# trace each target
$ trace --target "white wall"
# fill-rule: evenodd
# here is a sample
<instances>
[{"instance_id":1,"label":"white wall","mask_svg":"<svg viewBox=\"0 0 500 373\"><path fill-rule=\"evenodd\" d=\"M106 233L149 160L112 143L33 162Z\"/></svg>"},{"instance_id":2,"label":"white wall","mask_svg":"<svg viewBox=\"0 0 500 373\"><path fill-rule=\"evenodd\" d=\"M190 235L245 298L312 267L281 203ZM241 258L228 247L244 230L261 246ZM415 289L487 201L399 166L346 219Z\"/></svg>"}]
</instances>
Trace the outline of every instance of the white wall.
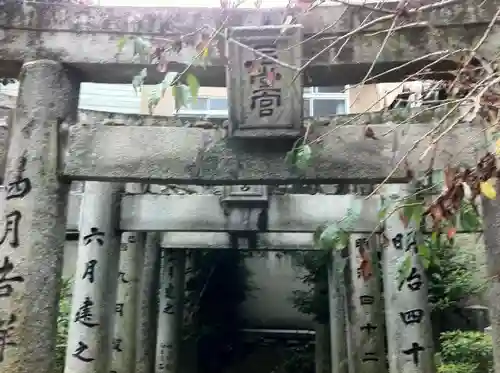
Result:
<instances>
[{"instance_id":1,"label":"white wall","mask_svg":"<svg viewBox=\"0 0 500 373\"><path fill-rule=\"evenodd\" d=\"M300 313L292 307L290 299L293 290L307 290L306 286L297 279L298 270L293 267L290 257L277 258L272 252L266 258L256 257L247 259L247 267L253 274L251 279L257 290L253 291L242 307L242 313L249 321L252 328L282 328L313 329L311 318ZM74 275L76 268L78 241L66 241L64 256L63 277L68 279Z\"/></svg>"}]
</instances>

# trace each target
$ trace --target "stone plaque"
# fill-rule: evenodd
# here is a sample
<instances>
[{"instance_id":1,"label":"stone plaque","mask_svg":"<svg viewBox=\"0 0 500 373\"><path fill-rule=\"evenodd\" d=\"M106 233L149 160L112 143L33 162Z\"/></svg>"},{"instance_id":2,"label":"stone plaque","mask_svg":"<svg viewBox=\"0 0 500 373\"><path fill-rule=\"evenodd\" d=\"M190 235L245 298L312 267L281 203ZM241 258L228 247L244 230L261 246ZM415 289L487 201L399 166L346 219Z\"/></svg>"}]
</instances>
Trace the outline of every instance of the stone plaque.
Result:
<instances>
[{"instance_id":1,"label":"stone plaque","mask_svg":"<svg viewBox=\"0 0 500 373\"><path fill-rule=\"evenodd\" d=\"M268 196L267 187L263 185L229 185L224 187L224 193L223 202L227 204L227 203L232 204L236 203L237 204L242 203L251 205L253 203L261 204L262 203L267 203Z\"/></svg>"},{"instance_id":2,"label":"stone plaque","mask_svg":"<svg viewBox=\"0 0 500 373\"><path fill-rule=\"evenodd\" d=\"M292 82L297 70L282 65L300 68L302 61L302 25L297 25L283 27L279 26L237 27L227 29L227 53L228 59L227 74L230 132L233 137L256 137L260 138L285 137L299 137L302 125L302 112L303 98L302 76L300 75ZM265 57L270 56L274 61ZM275 61L281 61L281 65Z\"/></svg>"}]
</instances>

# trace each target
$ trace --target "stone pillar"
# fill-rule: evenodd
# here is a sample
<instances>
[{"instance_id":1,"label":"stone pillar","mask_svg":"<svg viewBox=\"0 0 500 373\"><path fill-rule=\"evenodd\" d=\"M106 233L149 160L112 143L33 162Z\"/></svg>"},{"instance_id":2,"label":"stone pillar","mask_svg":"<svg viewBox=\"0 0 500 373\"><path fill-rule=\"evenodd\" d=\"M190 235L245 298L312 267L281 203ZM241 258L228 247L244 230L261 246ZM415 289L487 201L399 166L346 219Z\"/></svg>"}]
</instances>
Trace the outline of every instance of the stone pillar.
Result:
<instances>
[{"instance_id":1,"label":"stone pillar","mask_svg":"<svg viewBox=\"0 0 500 373\"><path fill-rule=\"evenodd\" d=\"M19 79L20 87L7 156L5 178L6 191L3 214L3 226L0 238L0 371L6 373L28 372L53 373L55 353L56 325L66 219L66 209L69 184L61 183L58 173L60 158L58 146L61 135L59 129L62 123L74 123L76 119L79 88L79 82L59 63L47 59L24 63Z\"/></svg>"},{"instance_id":2,"label":"stone pillar","mask_svg":"<svg viewBox=\"0 0 500 373\"><path fill-rule=\"evenodd\" d=\"M106 372L110 371L111 351L118 277L118 269L120 250L120 237L118 232L119 206L119 199L122 189L120 185L114 183L86 182L81 207L81 212L79 229L80 233L76 270L73 288L72 302L65 367L65 373L85 373Z\"/></svg>"},{"instance_id":3,"label":"stone pillar","mask_svg":"<svg viewBox=\"0 0 500 373\"><path fill-rule=\"evenodd\" d=\"M388 209L388 217L385 223L385 234L389 243L383 255L384 292L389 364L389 372L394 373L430 373L435 372L434 353L428 296L428 286L426 277L417 252L418 248L417 240L419 239L415 223L411 221L406 227L402 220L402 208L391 214L395 207L404 205L402 198L409 195L409 185L386 185L384 191L384 202ZM410 265L408 270L403 272L403 277L399 274L406 256L410 257Z\"/></svg>"},{"instance_id":4,"label":"stone pillar","mask_svg":"<svg viewBox=\"0 0 500 373\"><path fill-rule=\"evenodd\" d=\"M345 307L346 303L345 298L344 264L345 259L341 257L340 251L333 251L331 264L328 269L329 300L330 322L330 344L331 352L330 357L332 373L349 373L349 362L347 341Z\"/></svg>"},{"instance_id":5,"label":"stone pillar","mask_svg":"<svg viewBox=\"0 0 500 373\"><path fill-rule=\"evenodd\" d=\"M160 279L160 284L158 322L158 331L156 347L156 373L177 373L179 370L178 366L182 328L184 295L185 265L186 259L184 250L163 249L163 255Z\"/></svg>"},{"instance_id":6,"label":"stone pillar","mask_svg":"<svg viewBox=\"0 0 500 373\"><path fill-rule=\"evenodd\" d=\"M182 371L189 373L195 373L198 371L197 362L196 324L196 310L198 303L197 295L193 290L196 272L196 261L201 251L194 249L190 249L186 251L185 279L184 294L184 304L183 313L184 315L182 329L183 333L187 329L190 338L185 338L182 334L181 351L178 365L182 366Z\"/></svg>"},{"instance_id":7,"label":"stone pillar","mask_svg":"<svg viewBox=\"0 0 500 373\"><path fill-rule=\"evenodd\" d=\"M500 372L500 278L499 280L500 267L500 183L496 182L496 189L497 196L494 201L484 197L481 200L482 204L484 227L484 239L486 252L487 274L490 279L488 293L489 305L489 315L491 326L487 328L492 337L493 346L494 372L496 373ZM496 144L492 140L491 144Z\"/></svg>"},{"instance_id":8,"label":"stone pillar","mask_svg":"<svg viewBox=\"0 0 500 373\"><path fill-rule=\"evenodd\" d=\"M314 324L315 330L315 373L330 373L330 335L329 324L325 324L317 322Z\"/></svg>"},{"instance_id":9,"label":"stone pillar","mask_svg":"<svg viewBox=\"0 0 500 373\"><path fill-rule=\"evenodd\" d=\"M195 299L191 299L187 296L189 295L192 289L194 279L196 274L195 269L196 265L195 261L196 255L196 250L190 249L186 250L185 257L185 268L184 303L183 311L184 317L183 323L186 324L191 322L192 315L195 311L197 300Z\"/></svg>"},{"instance_id":10,"label":"stone pillar","mask_svg":"<svg viewBox=\"0 0 500 373\"><path fill-rule=\"evenodd\" d=\"M124 232L121 237L120 254L120 262L118 288L117 298L115 312L115 323L114 336L112 346L112 356L111 373L135 373L136 339L139 285L140 265L137 263L143 263L144 259L144 248L145 234L137 232ZM142 184L126 184L126 193L140 194L143 189Z\"/></svg>"},{"instance_id":11,"label":"stone pillar","mask_svg":"<svg viewBox=\"0 0 500 373\"><path fill-rule=\"evenodd\" d=\"M381 294L377 247L378 241L376 236L368 234L350 234L350 255L351 295L352 309L349 326L353 344L353 371L357 373L369 373L373 372L382 373L387 372L387 366L385 350L385 333L382 292Z\"/></svg>"},{"instance_id":12,"label":"stone pillar","mask_svg":"<svg viewBox=\"0 0 500 373\"><path fill-rule=\"evenodd\" d=\"M330 330L328 319L320 318L314 322L315 338L315 373L330 373ZM328 300L328 283L327 279L323 279L323 281L319 280L314 284L313 293L313 298L318 299L324 299L325 295Z\"/></svg>"},{"instance_id":13,"label":"stone pillar","mask_svg":"<svg viewBox=\"0 0 500 373\"><path fill-rule=\"evenodd\" d=\"M135 373L150 373L154 371L155 367L155 359L157 327L157 316L159 307L158 302L159 279L161 260L160 256L161 252L160 245L160 233L155 232L151 233L147 233L144 254L144 260L140 277L139 290L138 321L136 339L136 360Z\"/></svg>"}]
</instances>

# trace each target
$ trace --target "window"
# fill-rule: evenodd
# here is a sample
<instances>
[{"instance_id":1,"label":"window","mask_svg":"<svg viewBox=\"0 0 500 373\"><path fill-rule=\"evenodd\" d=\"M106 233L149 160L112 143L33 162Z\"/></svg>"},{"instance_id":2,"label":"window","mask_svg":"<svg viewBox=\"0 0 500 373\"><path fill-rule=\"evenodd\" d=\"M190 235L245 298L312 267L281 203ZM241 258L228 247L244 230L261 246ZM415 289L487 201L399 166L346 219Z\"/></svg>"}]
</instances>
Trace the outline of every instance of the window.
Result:
<instances>
[{"instance_id":1,"label":"window","mask_svg":"<svg viewBox=\"0 0 500 373\"><path fill-rule=\"evenodd\" d=\"M325 94L338 93L343 94L346 88L343 86L331 86L329 87L305 87L304 90L304 94Z\"/></svg>"},{"instance_id":2,"label":"window","mask_svg":"<svg viewBox=\"0 0 500 373\"><path fill-rule=\"evenodd\" d=\"M199 97L195 100L188 99L186 106L180 109L179 112L180 114L189 115L196 115L219 116L228 116L228 103L227 98L219 97L215 98L205 97Z\"/></svg>"},{"instance_id":3,"label":"window","mask_svg":"<svg viewBox=\"0 0 500 373\"><path fill-rule=\"evenodd\" d=\"M332 86L330 87L314 87L314 92L317 93L345 93L345 87L341 86Z\"/></svg>"},{"instance_id":4,"label":"window","mask_svg":"<svg viewBox=\"0 0 500 373\"><path fill-rule=\"evenodd\" d=\"M304 117L322 117L340 114L344 114L348 113L348 98L347 87L337 86L333 86L331 87L312 87L304 88Z\"/></svg>"},{"instance_id":5,"label":"window","mask_svg":"<svg viewBox=\"0 0 500 373\"><path fill-rule=\"evenodd\" d=\"M304 117L322 117L340 114L346 114L348 111L348 95L345 87L339 86L331 87L308 87L304 88L304 92L303 113ZM202 115L218 117L226 117L228 114L228 102L226 97L200 97L195 101L191 103L189 98L187 106L178 111L180 114L189 115Z\"/></svg>"},{"instance_id":6,"label":"window","mask_svg":"<svg viewBox=\"0 0 500 373\"><path fill-rule=\"evenodd\" d=\"M338 114L346 114L346 99L312 99L312 108L313 116L326 116Z\"/></svg>"}]
</instances>

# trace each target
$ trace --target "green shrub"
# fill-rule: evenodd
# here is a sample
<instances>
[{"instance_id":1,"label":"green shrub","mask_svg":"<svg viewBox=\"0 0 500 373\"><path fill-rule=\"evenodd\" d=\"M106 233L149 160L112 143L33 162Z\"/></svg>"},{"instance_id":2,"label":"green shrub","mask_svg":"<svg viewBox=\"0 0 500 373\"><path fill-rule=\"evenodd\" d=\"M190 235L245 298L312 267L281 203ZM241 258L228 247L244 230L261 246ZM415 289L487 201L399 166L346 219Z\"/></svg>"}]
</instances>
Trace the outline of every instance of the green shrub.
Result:
<instances>
[{"instance_id":1,"label":"green shrub","mask_svg":"<svg viewBox=\"0 0 500 373\"><path fill-rule=\"evenodd\" d=\"M443 364L439 366L438 367L438 373L469 373L477 371L477 365L461 363L457 363L459 364Z\"/></svg>"},{"instance_id":2,"label":"green shrub","mask_svg":"<svg viewBox=\"0 0 500 373\"><path fill-rule=\"evenodd\" d=\"M492 371L493 365L493 355L492 338L488 333L468 331L455 331L451 332L446 332L441 334L441 350L440 354L442 365L439 372L446 373L459 373L463 372L472 373L487 373Z\"/></svg>"},{"instance_id":3,"label":"green shrub","mask_svg":"<svg viewBox=\"0 0 500 373\"><path fill-rule=\"evenodd\" d=\"M56 356L56 360L55 373L61 373L64 371L64 365L67 342L67 337L69 326L69 318L71 310L71 279L63 279L62 281L60 294L59 307L59 312L57 322Z\"/></svg>"},{"instance_id":4,"label":"green shrub","mask_svg":"<svg viewBox=\"0 0 500 373\"><path fill-rule=\"evenodd\" d=\"M431 263L427 271L429 282L429 300L433 312L440 312L456 308L468 297L481 294L485 288L486 282L478 279L476 274L480 269L476 256L469 248L462 247L453 244L445 238L441 238L440 242L436 243L432 243L430 238L426 238L426 243L430 250L435 254L435 258Z\"/></svg>"}]
</instances>

